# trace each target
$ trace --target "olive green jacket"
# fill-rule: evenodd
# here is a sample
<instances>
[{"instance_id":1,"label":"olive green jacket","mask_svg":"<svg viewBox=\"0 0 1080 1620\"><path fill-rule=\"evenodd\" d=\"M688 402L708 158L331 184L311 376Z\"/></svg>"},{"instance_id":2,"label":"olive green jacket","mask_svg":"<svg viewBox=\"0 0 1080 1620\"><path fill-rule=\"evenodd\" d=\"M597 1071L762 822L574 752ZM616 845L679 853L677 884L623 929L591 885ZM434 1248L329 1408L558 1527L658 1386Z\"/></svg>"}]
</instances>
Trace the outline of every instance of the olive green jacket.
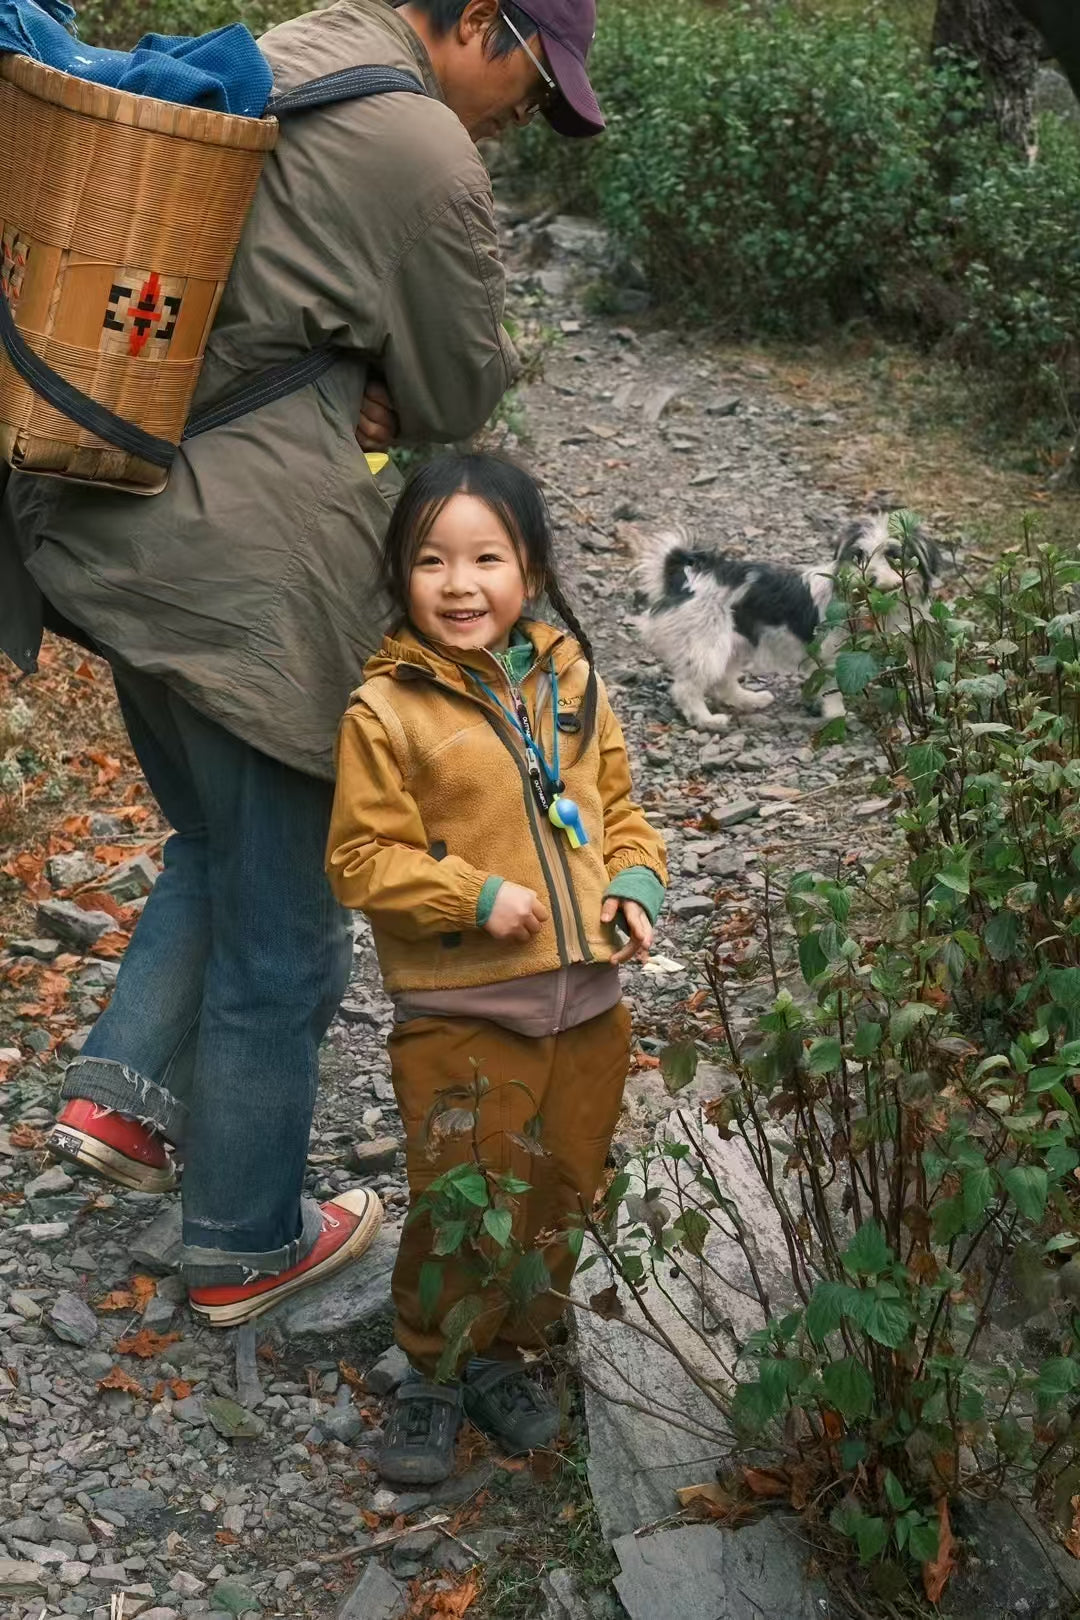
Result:
<instances>
[{"instance_id":1,"label":"olive green jacket","mask_svg":"<svg viewBox=\"0 0 1080 1620\"><path fill-rule=\"evenodd\" d=\"M516 360L502 323L504 290L489 179L475 145L443 100L420 40L384 0L338 0L329 7L275 27L261 42L280 90L347 66L379 62L421 76L429 95L389 94L288 118L263 173L210 341L194 406L207 407L259 371L332 341L344 356L318 383L182 446L163 494L149 497L12 474L0 524L0 644L23 668L33 668L40 640L40 590L60 613L138 669L162 677L194 706L252 745L307 773L330 777L337 723L383 628L374 567L396 477L373 479L353 436L369 365L376 364L388 383L407 441L460 441L482 425L514 377Z\"/></svg>"}]
</instances>

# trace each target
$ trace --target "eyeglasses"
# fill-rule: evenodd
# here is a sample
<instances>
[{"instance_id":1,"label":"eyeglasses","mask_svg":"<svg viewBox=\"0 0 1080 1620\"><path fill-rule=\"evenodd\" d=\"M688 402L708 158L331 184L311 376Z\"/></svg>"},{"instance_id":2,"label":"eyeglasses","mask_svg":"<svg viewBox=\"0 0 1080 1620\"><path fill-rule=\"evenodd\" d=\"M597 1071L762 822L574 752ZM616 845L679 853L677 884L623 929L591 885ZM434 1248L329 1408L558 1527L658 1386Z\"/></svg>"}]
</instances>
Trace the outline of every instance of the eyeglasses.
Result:
<instances>
[{"instance_id":1,"label":"eyeglasses","mask_svg":"<svg viewBox=\"0 0 1080 1620\"><path fill-rule=\"evenodd\" d=\"M557 83L532 49L523 35L503 10L499 12L502 20L535 67L545 87L545 93L536 98L529 113L546 111L560 95Z\"/></svg>"}]
</instances>

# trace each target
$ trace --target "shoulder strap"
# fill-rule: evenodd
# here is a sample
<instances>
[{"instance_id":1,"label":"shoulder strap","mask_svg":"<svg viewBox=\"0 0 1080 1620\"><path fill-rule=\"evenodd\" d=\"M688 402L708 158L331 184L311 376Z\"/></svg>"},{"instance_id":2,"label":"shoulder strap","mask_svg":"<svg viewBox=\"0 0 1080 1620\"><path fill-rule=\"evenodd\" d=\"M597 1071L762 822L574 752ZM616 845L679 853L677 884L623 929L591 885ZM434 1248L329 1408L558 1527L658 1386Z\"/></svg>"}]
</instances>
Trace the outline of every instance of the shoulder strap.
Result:
<instances>
[{"instance_id":1,"label":"shoulder strap","mask_svg":"<svg viewBox=\"0 0 1080 1620\"><path fill-rule=\"evenodd\" d=\"M20 334L6 298L0 293L0 343L13 368L35 393L65 416L104 441L155 466L167 469L177 454L173 444L116 415L66 379L35 352ZM338 359L335 349L328 347L308 352L283 365L260 373L221 403L190 418L181 437L186 440L223 425L295 391L322 376ZM271 98L265 111L278 118L345 101L389 93L427 94L423 84L414 75L388 67L372 65L347 68L318 78Z\"/></svg>"}]
</instances>

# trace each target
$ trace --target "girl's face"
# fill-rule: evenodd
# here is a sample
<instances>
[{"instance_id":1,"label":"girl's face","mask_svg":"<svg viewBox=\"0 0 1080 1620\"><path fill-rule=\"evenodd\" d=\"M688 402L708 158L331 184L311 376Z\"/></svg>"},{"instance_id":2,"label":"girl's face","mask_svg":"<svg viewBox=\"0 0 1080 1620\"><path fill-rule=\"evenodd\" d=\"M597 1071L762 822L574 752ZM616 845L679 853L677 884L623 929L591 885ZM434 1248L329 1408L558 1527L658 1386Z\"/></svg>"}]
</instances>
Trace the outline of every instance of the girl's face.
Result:
<instances>
[{"instance_id":1,"label":"girl's face","mask_svg":"<svg viewBox=\"0 0 1080 1620\"><path fill-rule=\"evenodd\" d=\"M456 649L506 650L512 628L520 617L529 591L518 547L489 506L478 498L461 492L447 500L418 551L409 579L409 616L416 629L426 637Z\"/></svg>"}]
</instances>

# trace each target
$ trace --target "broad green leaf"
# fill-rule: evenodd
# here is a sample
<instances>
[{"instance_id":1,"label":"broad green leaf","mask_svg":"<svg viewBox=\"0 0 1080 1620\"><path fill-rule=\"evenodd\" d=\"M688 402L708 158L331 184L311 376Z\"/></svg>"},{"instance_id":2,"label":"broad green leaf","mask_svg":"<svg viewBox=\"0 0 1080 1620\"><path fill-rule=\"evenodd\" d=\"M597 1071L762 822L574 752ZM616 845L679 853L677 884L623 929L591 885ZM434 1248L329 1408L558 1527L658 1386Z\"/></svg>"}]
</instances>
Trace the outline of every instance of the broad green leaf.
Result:
<instances>
[{"instance_id":1,"label":"broad green leaf","mask_svg":"<svg viewBox=\"0 0 1080 1620\"><path fill-rule=\"evenodd\" d=\"M875 1220L868 1220L861 1225L842 1257L844 1268L855 1275L875 1275L886 1270L892 1261L892 1256L880 1223Z\"/></svg>"},{"instance_id":2,"label":"broad green leaf","mask_svg":"<svg viewBox=\"0 0 1080 1620\"><path fill-rule=\"evenodd\" d=\"M442 1289L443 1281L443 1265L437 1261L427 1260L421 1264L418 1282L418 1297L421 1318L426 1327L431 1324Z\"/></svg>"},{"instance_id":3,"label":"broad green leaf","mask_svg":"<svg viewBox=\"0 0 1080 1620\"><path fill-rule=\"evenodd\" d=\"M467 1223L463 1220L451 1220L440 1224L435 1230L432 1253L436 1255L450 1255L460 1248L465 1236Z\"/></svg>"},{"instance_id":4,"label":"broad green leaf","mask_svg":"<svg viewBox=\"0 0 1080 1620\"><path fill-rule=\"evenodd\" d=\"M834 669L836 682L840 692L846 696L855 696L863 692L879 672L879 664L873 654L867 651L849 650L837 654Z\"/></svg>"},{"instance_id":5,"label":"broad green leaf","mask_svg":"<svg viewBox=\"0 0 1080 1620\"><path fill-rule=\"evenodd\" d=\"M847 1284L822 1280L816 1284L805 1312L805 1325L812 1340L817 1344L823 1344L829 1333L837 1329L859 1291Z\"/></svg>"},{"instance_id":6,"label":"broad green leaf","mask_svg":"<svg viewBox=\"0 0 1080 1620\"><path fill-rule=\"evenodd\" d=\"M1002 909L993 915L983 930L982 936L987 952L994 961L1002 962L1010 959L1015 955L1020 934L1020 925L1017 916L1006 909Z\"/></svg>"},{"instance_id":7,"label":"broad green leaf","mask_svg":"<svg viewBox=\"0 0 1080 1620\"><path fill-rule=\"evenodd\" d=\"M694 1041L682 1041L666 1046L660 1054L660 1068L665 1087L669 1094L675 1095L693 1082L696 1074L699 1060L699 1053Z\"/></svg>"},{"instance_id":8,"label":"broad green leaf","mask_svg":"<svg viewBox=\"0 0 1080 1620\"><path fill-rule=\"evenodd\" d=\"M801 972L807 984L812 984L819 975L825 972L829 965L829 961L821 945L816 931L799 940L798 953Z\"/></svg>"},{"instance_id":9,"label":"broad green leaf","mask_svg":"<svg viewBox=\"0 0 1080 1620\"><path fill-rule=\"evenodd\" d=\"M459 1193L469 1202L479 1207L485 1206L489 1201L488 1188L484 1176L477 1172L457 1179L456 1186Z\"/></svg>"},{"instance_id":10,"label":"broad green leaf","mask_svg":"<svg viewBox=\"0 0 1080 1620\"><path fill-rule=\"evenodd\" d=\"M860 1562L866 1564L879 1556L886 1546L888 1538L888 1528L884 1519L876 1516L865 1516L855 1525L855 1538L859 1551Z\"/></svg>"},{"instance_id":11,"label":"broad green leaf","mask_svg":"<svg viewBox=\"0 0 1080 1620\"><path fill-rule=\"evenodd\" d=\"M579 1256L582 1250L585 1232L583 1226L576 1226L569 1229L567 1236L567 1245L570 1253L575 1259Z\"/></svg>"},{"instance_id":12,"label":"broad green leaf","mask_svg":"<svg viewBox=\"0 0 1080 1620\"><path fill-rule=\"evenodd\" d=\"M542 1254L533 1249L524 1255L514 1268L509 1280L508 1291L513 1302L518 1305L525 1304L550 1288L551 1278Z\"/></svg>"},{"instance_id":13,"label":"broad green leaf","mask_svg":"<svg viewBox=\"0 0 1080 1620\"><path fill-rule=\"evenodd\" d=\"M1003 695L1006 689L1006 683L1003 676L995 672L962 679L956 682L957 692L981 701L988 701Z\"/></svg>"},{"instance_id":14,"label":"broad green leaf","mask_svg":"<svg viewBox=\"0 0 1080 1620\"><path fill-rule=\"evenodd\" d=\"M899 1348L908 1338L911 1326L911 1316L907 1308L897 1300L883 1297L874 1290L857 1291L857 1298L848 1314L851 1321L877 1342L891 1348Z\"/></svg>"},{"instance_id":15,"label":"broad green leaf","mask_svg":"<svg viewBox=\"0 0 1080 1620\"><path fill-rule=\"evenodd\" d=\"M1062 1357L1049 1359L1040 1368L1035 1388L1036 1393L1041 1405L1050 1405L1064 1400L1072 1394L1080 1384L1080 1364L1072 1358Z\"/></svg>"},{"instance_id":16,"label":"broad green leaf","mask_svg":"<svg viewBox=\"0 0 1080 1620\"><path fill-rule=\"evenodd\" d=\"M1005 1173L1002 1178L1007 1191L1017 1209L1030 1220L1038 1222L1044 1214L1048 1195L1048 1178L1046 1170L1038 1166L1025 1165L1015 1167Z\"/></svg>"},{"instance_id":17,"label":"broad green leaf","mask_svg":"<svg viewBox=\"0 0 1080 1620\"><path fill-rule=\"evenodd\" d=\"M850 1356L840 1361L828 1363L821 1374L826 1400L847 1419L852 1420L869 1416L873 1410L874 1392L873 1379L857 1358Z\"/></svg>"},{"instance_id":18,"label":"broad green leaf","mask_svg":"<svg viewBox=\"0 0 1080 1620\"><path fill-rule=\"evenodd\" d=\"M962 1196L965 1227L970 1230L975 1226L985 1211L992 1197L993 1185L993 1176L988 1166L984 1165L964 1171L962 1179Z\"/></svg>"},{"instance_id":19,"label":"broad green leaf","mask_svg":"<svg viewBox=\"0 0 1080 1620\"><path fill-rule=\"evenodd\" d=\"M871 1057L880 1045L883 1033L882 1025L874 1022L867 1022L859 1026L856 1032L853 1045L854 1055L861 1059Z\"/></svg>"},{"instance_id":20,"label":"broad green leaf","mask_svg":"<svg viewBox=\"0 0 1080 1620\"><path fill-rule=\"evenodd\" d=\"M694 1255L701 1256L710 1233L712 1224L707 1216L699 1210L687 1209L675 1222L672 1231L676 1241Z\"/></svg>"},{"instance_id":21,"label":"broad green leaf","mask_svg":"<svg viewBox=\"0 0 1080 1620\"><path fill-rule=\"evenodd\" d=\"M939 1538L938 1526L932 1521L922 1519L920 1523L912 1525L909 1535L909 1550L913 1558L920 1563L930 1562L936 1559L938 1554Z\"/></svg>"},{"instance_id":22,"label":"broad green leaf","mask_svg":"<svg viewBox=\"0 0 1080 1620\"><path fill-rule=\"evenodd\" d=\"M888 1469L885 1474L885 1494L891 1506L898 1511L909 1507L912 1499L904 1490L900 1482L892 1471Z\"/></svg>"},{"instance_id":23,"label":"broad green leaf","mask_svg":"<svg viewBox=\"0 0 1080 1620\"><path fill-rule=\"evenodd\" d=\"M933 1241L938 1244L946 1244L964 1230L967 1223L963 1196L959 1194L935 1203L932 1210L932 1229Z\"/></svg>"},{"instance_id":24,"label":"broad green leaf","mask_svg":"<svg viewBox=\"0 0 1080 1620\"><path fill-rule=\"evenodd\" d=\"M811 1074L821 1074L835 1071L840 1067L842 1060L842 1049L840 1041L834 1037L822 1037L812 1042L807 1053L807 1068Z\"/></svg>"},{"instance_id":25,"label":"broad green leaf","mask_svg":"<svg viewBox=\"0 0 1080 1620\"><path fill-rule=\"evenodd\" d=\"M952 891L962 895L968 895L970 891L970 874L967 867L953 864L940 870L936 874L936 882Z\"/></svg>"},{"instance_id":26,"label":"broad green leaf","mask_svg":"<svg viewBox=\"0 0 1080 1620\"><path fill-rule=\"evenodd\" d=\"M515 1195L530 1191L532 1187L530 1183L512 1174L502 1174L495 1179L500 1190L510 1195Z\"/></svg>"},{"instance_id":27,"label":"broad green leaf","mask_svg":"<svg viewBox=\"0 0 1080 1620\"><path fill-rule=\"evenodd\" d=\"M484 1229L500 1249L505 1247L510 1238L513 1221L512 1213L508 1210L502 1210L489 1208L484 1211L483 1222Z\"/></svg>"},{"instance_id":28,"label":"broad green leaf","mask_svg":"<svg viewBox=\"0 0 1080 1620\"><path fill-rule=\"evenodd\" d=\"M934 1017L934 1010L928 1003L914 1000L899 1007L891 1015L889 1029L890 1039L895 1046L908 1038L919 1024Z\"/></svg>"}]
</instances>

